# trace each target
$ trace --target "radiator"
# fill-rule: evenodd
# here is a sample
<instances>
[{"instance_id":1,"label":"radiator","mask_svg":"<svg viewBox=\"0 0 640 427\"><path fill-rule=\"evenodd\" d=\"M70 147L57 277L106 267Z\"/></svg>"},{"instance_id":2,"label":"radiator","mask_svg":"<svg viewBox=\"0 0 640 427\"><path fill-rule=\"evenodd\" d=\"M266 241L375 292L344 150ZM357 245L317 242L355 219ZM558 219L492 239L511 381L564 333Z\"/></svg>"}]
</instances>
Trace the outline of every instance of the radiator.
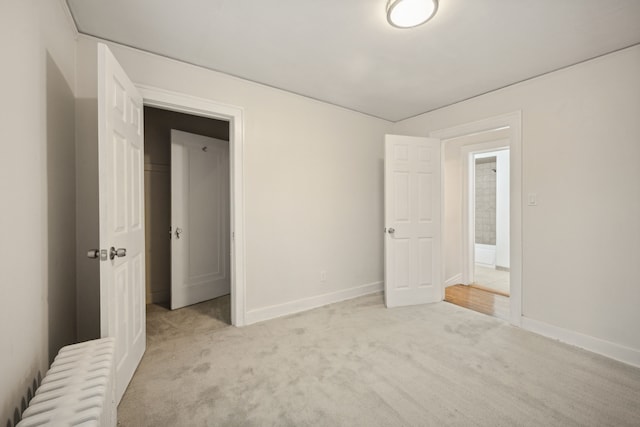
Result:
<instances>
[{"instance_id":1,"label":"radiator","mask_svg":"<svg viewBox=\"0 0 640 427\"><path fill-rule=\"evenodd\" d=\"M116 426L117 419L115 395L115 380L114 355L115 339L105 338L62 347L22 417L22 421L15 427L57 426L91 426L112 427Z\"/></svg>"}]
</instances>

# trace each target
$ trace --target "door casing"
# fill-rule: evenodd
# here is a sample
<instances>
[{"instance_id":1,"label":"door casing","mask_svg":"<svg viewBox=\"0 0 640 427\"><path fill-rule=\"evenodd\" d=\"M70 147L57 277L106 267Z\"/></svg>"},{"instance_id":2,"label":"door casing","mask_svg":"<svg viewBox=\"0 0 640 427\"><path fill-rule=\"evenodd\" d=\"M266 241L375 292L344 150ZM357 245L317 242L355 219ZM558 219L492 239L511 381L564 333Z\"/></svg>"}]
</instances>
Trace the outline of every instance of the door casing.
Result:
<instances>
[{"instance_id":1,"label":"door casing","mask_svg":"<svg viewBox=\"0 0 640 427\"><path fill-rule=\"evenodd\" d=\"M231 243L230 253L231 269L231 323L235 326L244 326L246 322L245 226L244 199L244 110L240 107L228 105L209 100L145 85L138 84L137 87L143 98L144 105L182 113L229 121L230 186L230 234L229 239Z\"/></svg>"},{"instance_id":2,"label":"door casing","mask_svg":"<svg viewBox=\"0 0 640 427\"><path fill-rule=\"evenodd\" d=\"M441 139L443 145L451 139L498 129L508 129L508 135L510 151L510 285L511 289L510 302L510 323L519 328L522 324L522 193L522 155L523 151L522 138L522 114L520 110L472 122L430 132L429 136ZM445 230L442 226L442 243L446 240ZM442 268L444 272L445 257L442 256ZM441 150L442 161L444 165L444 150ZM444 199L440 202L443 210L444 207ZM444 168L441 168L441 173L444 174ZM444 190L440 196L444 198ZM444 247L441 247L442 253L444 253Z\"/></svg>"}]
</instances>

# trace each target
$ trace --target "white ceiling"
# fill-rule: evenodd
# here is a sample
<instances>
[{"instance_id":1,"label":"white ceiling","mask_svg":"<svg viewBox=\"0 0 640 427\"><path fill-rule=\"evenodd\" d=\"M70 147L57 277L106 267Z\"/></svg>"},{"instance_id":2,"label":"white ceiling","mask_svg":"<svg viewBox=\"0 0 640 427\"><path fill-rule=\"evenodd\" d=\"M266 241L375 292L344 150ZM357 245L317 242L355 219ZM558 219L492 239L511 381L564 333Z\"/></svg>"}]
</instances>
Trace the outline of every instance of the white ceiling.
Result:
<instances>
[{"instance_id":1,"label":"white ceiling","mask_svg":"<svg viewBox=\"0 0 640 427\"><path fill-rule=\"evenodd\" d=\"M441 0L436 16L423 26L407 30L393 28L386 22L385 0L67 0L80 32L198 65L393 121L400 120L632 45L640 43L640 0Z\"/></svg>"}]
</instances>

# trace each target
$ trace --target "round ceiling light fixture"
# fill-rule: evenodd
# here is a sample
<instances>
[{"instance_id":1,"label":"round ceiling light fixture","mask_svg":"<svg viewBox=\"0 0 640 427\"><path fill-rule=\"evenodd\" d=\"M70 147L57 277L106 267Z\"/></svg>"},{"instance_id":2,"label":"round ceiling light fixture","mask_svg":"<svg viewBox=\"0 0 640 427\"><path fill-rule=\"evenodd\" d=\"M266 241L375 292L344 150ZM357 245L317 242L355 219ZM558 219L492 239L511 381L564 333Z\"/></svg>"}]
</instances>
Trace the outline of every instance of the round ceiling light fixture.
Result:
<instances>
[{"instance_id":1,"label":"round ceiling light fixture","mask_svg":"<svg viewBox=\"0 0 640 427\"><path fill-rule=\"evenodd\" d=\"M387 19L390 24L398 28L411 28L423 24L433 17L438 7L438 0L389 0L387 7Z\"/></svg>"}]
</instances>

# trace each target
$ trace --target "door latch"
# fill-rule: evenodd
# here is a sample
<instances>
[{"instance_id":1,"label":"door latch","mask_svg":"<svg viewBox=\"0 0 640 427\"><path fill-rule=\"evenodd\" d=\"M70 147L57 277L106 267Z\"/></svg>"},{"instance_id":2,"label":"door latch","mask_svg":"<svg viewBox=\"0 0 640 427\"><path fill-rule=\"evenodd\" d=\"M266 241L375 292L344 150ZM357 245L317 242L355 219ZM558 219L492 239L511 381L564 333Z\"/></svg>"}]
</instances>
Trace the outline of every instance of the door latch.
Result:
<instances>
[{"instance_id":1,"label":"door latch","mask_svg":"<svg viewBox=\"0 0 640 427\"><path fill-rule=\"evenodd\" d=\"M108 254L107 250L93 249L92 249L87 252L87 257L91 259L98 259L98 258L102 261L106 261L108 258ZM126 254L126 249L125 252Z\"/></svg>"},{"instance_id":2,"label":"door latch","mask_svg":"<svg viewBox=\"0 0 640 427\"><path fill-rule=\"evenodd\" d=\"M110 248L109 257L112 261L115 257L125 257L126 255L126 249L124 248L119 248L117 249L113 246Z\"/></svg>"}]
</instances>

